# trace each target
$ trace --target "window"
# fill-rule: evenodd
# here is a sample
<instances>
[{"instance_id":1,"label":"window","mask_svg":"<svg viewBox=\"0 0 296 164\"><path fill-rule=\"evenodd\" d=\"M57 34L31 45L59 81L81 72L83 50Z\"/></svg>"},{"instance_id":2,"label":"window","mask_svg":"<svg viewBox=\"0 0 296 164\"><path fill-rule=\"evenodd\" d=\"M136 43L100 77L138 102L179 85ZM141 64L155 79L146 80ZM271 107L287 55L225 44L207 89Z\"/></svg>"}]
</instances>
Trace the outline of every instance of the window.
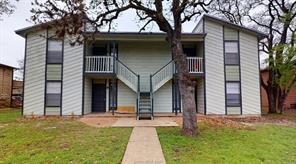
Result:
<instances>
[{"instance_id":1,"label":"window","mask_svg":"<svg viewBox=\"0 0 296 164\"><path fill-rule=\"evenodd\" d=\"M238 42L230 42L225 41L225 64L228 65L238 65L239 63L238 46Z\"/></svg>"},{"instance_id":2,"label":"window","mask_svg":"<svg viewBox=\"0 0 296 164\"><path fill-rule=\"evenodd\" d=\"M46 93L46 106L51 107L59 107L61 103L61 82L47 82Z\"/></svg>"},{"instance_id":3,"label":"window","mask_svg":"<svg viewBox=\"0 0 296 164\"><path fill-rule=\"evenodd\" d=\"M63 49L63 42L59 40L48 40L48 46L47 63L62 63Z\"/></svg>"},{"instance_id":4,"label":"window","mask_svg":"<svg viewBox=\"0 0 296 164\"><path fill-rule=\"evenodd\" d=\"M240 106L240 83L238 82L226 82L226 86L227 100L226 99L227 103L227 106Z\"/></svg>"}]
</instances>

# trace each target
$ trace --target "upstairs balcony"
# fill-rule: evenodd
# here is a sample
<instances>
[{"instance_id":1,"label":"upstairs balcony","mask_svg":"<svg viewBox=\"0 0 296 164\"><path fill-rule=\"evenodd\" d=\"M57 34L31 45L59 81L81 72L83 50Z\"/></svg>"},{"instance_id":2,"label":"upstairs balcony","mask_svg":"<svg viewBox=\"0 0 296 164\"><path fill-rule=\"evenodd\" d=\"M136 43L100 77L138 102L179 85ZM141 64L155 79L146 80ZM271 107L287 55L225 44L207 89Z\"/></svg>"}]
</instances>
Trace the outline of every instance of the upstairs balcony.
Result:
<instances>
[{"instance_id":1,"label":"upstairs balcony","mask_svg":"<svg viewBox=\"0 0 296 164\"><path fill-rule=\"evenodd\" d=\"M104 73L108 74L115 73L115 61L113 56L86 56L85 59L85 73Z\"/></svg>"},{"instance_id":2,"label":"upstairs balcony","mask_svg":"<svg viewBox=\"0 0 296 164\"><path fill-rule=\"evenodd\" d=\"M85 73L94 74L116 74L120 68L118 65L118 62L115 57L111 56L86 56L85 59ZM203 58L201 57L187 57L188 69L190 74L196 75L203 74L204 70L203 69Z\"/></svg>"}]
</instances>

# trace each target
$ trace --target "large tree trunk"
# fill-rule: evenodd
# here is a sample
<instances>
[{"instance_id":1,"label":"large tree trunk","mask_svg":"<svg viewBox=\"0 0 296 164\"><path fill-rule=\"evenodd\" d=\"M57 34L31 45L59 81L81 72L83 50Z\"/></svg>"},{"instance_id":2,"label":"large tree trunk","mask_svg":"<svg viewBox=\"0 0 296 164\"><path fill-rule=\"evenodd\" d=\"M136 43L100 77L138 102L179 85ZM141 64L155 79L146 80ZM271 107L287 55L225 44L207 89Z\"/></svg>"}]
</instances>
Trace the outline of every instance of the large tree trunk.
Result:
<instances>
[{"instance_id":1,"label":"large tree trunk","mask_svg":"<svg viewBox=\"0 0 296 164\"><path fill-rule=\"evenodd\" d=\"M268 87L268 96L267 94L268 98L269 109L268 113L277 113L277 108L278 92L278 86L275 82L274 75L275 77L274 72L275 74L274 70L269 69L271 70L269 70L268 83L267 81ZM270 59L273 56L269 56ZM273 63L269 63L272 65L273 65Z\"/></svg>"},{"instance_id":2,"label":"large tree trunk","mask_svg":"<svg viewBox=\"0 0 296 164\"><path fill-rule=\"evenodd\" d=\"M278 108L281 115L284 111L284 107L286 98L288 94L284 91L280 90L278 98Z\"/></svg>"},{"instance_id":3,"label":"large tree trunk","mask_svg":"<svg viewBox=\"0 0 296 164\"><path fill-rule=\"evenodd\" d=\"M277 92L274 91L274 87L273 87L269 85L268 88L269 91L267 97L268 95L268 101L269 109L268 113L277 113L277 104L276 106L277 102L276 104L277 98Z\"/></svg>"},{"instance_id":4,"label":"large tree trunk","mask_svg":"<svg viewBox=\"0 0 296 164\"><path fill-rule=\"evenodd\" d=\"M173 39L172 45L172 51L177 70L177 74L181 96L182 101L183 113L183 123L182 134L188 136L196 136L198 133L197 124L196 109L195 98L194 94L195 82L190 79L190 75L187 66L186 56L183 52L182 44L181 43L180 39Z\"/></svg>"}]
</instances>

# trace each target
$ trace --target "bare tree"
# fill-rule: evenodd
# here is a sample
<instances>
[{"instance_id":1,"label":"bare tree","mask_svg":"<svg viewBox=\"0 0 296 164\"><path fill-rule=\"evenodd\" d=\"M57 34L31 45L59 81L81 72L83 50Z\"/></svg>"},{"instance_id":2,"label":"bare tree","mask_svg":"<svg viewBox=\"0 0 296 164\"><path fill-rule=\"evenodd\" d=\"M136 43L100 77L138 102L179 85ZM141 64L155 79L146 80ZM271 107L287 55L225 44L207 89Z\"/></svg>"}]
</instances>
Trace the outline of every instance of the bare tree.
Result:
<instances>
[{"instance_id":1,"label":"bare tree","mask_svg":"<svg viewBox=\"0 0 296 164\"><path fill-rule=\"evenodd\" d=\"M211 0L169 0L165 1L161 0L92 0L87 2L82 0L67 0L61 1L47 0L44 3L37 0L34 2L35 7L32 11L33 15L31 19L37 23L43 23L49 21L53 21L54 25L60 28L57 32L58 36L62 37L66 35L76 35L75 43L84 41L83 33L84 23L87 22L94 28L94 33L99 32L105 25L110 30L114 21L124 12L130 10L136 11L138 19L145 25L138 31L143 31L150 23L154 23L158 25L160 31L165 32L167 36L166 39L170 45L178 74L179 88L181 93L183 110L183 123L182 134L190 136L194 136L198 134L197 126L196 109L194 97L194 90L195 82L190 79L189 72L187 67L186 56L183 52L181 40L182 28L182 23L189 21L194 17L199 15L203 12L207 11L206 7L210 4Z\"/></svg>"},{"instance_id":2,"label":"bare tree","mask_svg":"<svg viewBox=\"0 0 296 164\"><path fill-rule=\"evenodd\" d=\"M0 20L2 20L1 17L4 15L9 15L13 13L15 9L15 7L11 2L10 0L1 0L0 2Z\"/></svg>"},{"instance_id":3,"label":"bare tree","mask_svg":"<svg viewBox=\"0 0 296 164\"><path fill-rule=\"evenodd\" d=\"M283 90L280 85L278 79L280 79L282 75L280 68L281 64L288 60L283 61L284 49L274 47L282 47L286 45L291 46L295 45L296 17L296 0L250 0L246 1L234 0L215 0L210 9L213 13L222 17L232 22L233 23L248 26L266 33L268 34L268 38L260 43L262 52L269 55L267 61L269 72L269 77L267 83L263 81L261 76L261 83L268 96L269 108L269 113L275 113L282 110L284 105L284 101L289 90Z\"/></svg>"}]
</instances>

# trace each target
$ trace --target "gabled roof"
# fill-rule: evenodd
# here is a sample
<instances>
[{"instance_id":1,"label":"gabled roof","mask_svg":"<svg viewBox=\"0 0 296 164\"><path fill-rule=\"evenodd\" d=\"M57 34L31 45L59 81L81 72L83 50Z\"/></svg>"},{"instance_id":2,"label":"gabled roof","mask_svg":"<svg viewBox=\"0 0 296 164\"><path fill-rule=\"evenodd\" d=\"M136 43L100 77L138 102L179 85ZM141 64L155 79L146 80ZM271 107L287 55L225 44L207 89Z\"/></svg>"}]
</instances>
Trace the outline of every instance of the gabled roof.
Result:
<instances>
[{"instance_id":1,"label":"gabled roof","mask_svg":"<svg viewBox=\"0 0 296 164\"><path fill-rule=\"evenodd\" d=\"M51 26L55 21L56 21L58 20L54 20L44 23L37 24L20 29L16 30L15 29L15 33L23 37L25 37L28 32L31 32L36 31L42 29L46 29L46 28Z\"/></svg>"},{"instance_id":2,"label":"gabled roof","mask_svg":"<svg viewBox=\"0 0 296 164\"><path fill-rule=\"evenodd\" d=\"M197 24L198 25L203 19L207 19L218 23L227 26L237 29L244 31L257 36L260 38L258 39L263 39L267 37L268 37L268 35L260 31L253 29L243 26L242 26L235 24L223 19L210 15L207 14L203 14L199 20Z\"/></svg>"}]
</instances>

